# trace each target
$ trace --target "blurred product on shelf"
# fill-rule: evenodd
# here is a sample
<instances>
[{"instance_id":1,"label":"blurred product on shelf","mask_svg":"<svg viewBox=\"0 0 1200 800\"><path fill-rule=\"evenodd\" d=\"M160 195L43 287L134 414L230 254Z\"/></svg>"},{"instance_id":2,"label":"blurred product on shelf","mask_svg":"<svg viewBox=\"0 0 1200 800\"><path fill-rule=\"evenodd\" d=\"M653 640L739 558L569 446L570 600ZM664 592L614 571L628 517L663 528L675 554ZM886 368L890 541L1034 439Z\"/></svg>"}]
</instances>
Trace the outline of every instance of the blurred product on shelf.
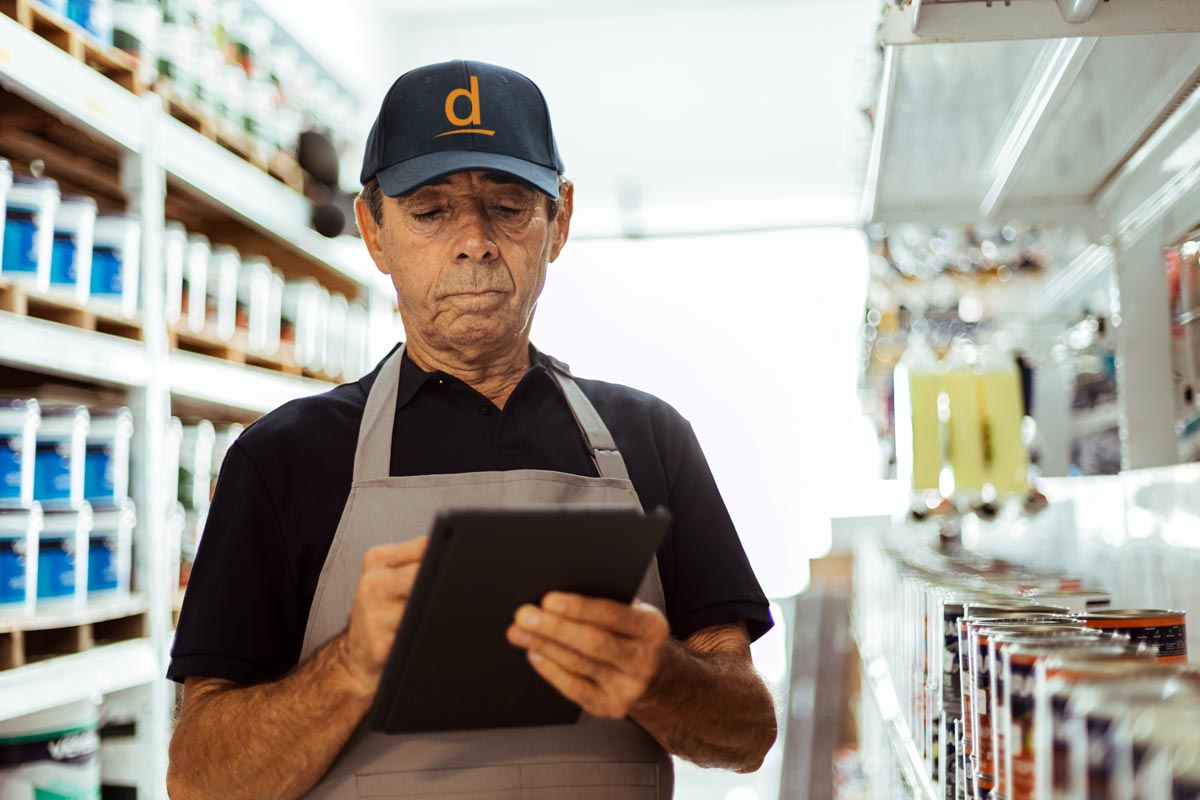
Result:
<instances>
[{"instance_id":1,"label":"blurred product on shelf","mask_svg":"<svg viewBox=\"0 0 1200 800\"><path fill-rule=\"evenodd\" d=\"M191 233L187 238L186 258L181 276L182 284L180 296L182 305L181 314L190 332L199 334L205 332L208 316L208 271L213 249L206 236Z\"/></svg>"},{"instance_id":2,"label":"blurred product on shelf","mask_svg":"<svg viewBox=\"0 0 1200 800\"><path fill-rule=\"evenodd\" d=\"M916 335L895 370L895 406L897 463L900 481L917 493L938 492L944 449L939 411L942 377L937 359L923 336Z\"/></svg>"},{"instance_id":3,"label":"blurred product on shelf","mask_svg":"<svg viewBox=\"0 0 1200 800\"><path fill-rule=\"evenodd\" d=\"M98 43L105 47L113 45L113 0L66 0L66 14L69 19L75 22L95 38Z\"/></svg>"},{"instance_id":4,"label":"blurred product on shelf","mask_svg":"<svg viewBox=\"0 0 1200 800\"><path fill-rule=\"evenodd\" d=\"M273 356L279 350L282 301L284 281L281 275L272 269L270 262L265 257L249 256L242 260L237 290L236 315L236 327L239 337L244 337L246 349L252 353L263 356Z\"/></svg>"},{"instance_id":5,"label":"blurred product on shelf","mask_svg":"<svg viewBox=\"0 0 1200 800\"><path fill-rule=\"evenodd\" d=\"M235 338L237 322L238 283L241 266L241 258L236 248L227 245L213 245L207 271L207 284L206 315L216 337L223 342L232 342Z\"/></svg>"},{"instance_id":6,"label":"blurred product on shelf","mask_svg":"<svg viewBox=\"0 0 1200 800\"><path fill-rule=\"evenodd\" d=\"M37 451L37 435L40 422L40 406L36 400L0 399L0 508L32 509L35 493L35 471Z\"/></svg>"},{"instance_id":7,"label":"blurred product on shelf","mask_svg":"<svg viewBox=\"0 0 1200 800\"><path fill-rule=\"evenodd\" d=\"M57 181L16 174L7 195L3 247L3 259L0 265L0 277L21 279L36 282L39 275L49 275L53 248L54 218L60 197Z\"/></svg>"},{"instance_id":8,"label":"blurred product on shelf","mask_svg":"<svg viewBox=\"0 0 1200 800\"><path fill-rule=\"evenodd\" d=\"M1028 455L1022 432L1022 421L1025 415L1026 404L1017 363L1012 355L992 346L981 349L976 374L983 408L989 481L996 495L1000 497L1013 496L1024 497L1028 489Z\"/></svg>"},{"instance_id":9,"label":"blurred product on shelf","mask_svg":"<svg viewBox=\"0 0 1200 800\"><path fill-rule=\"evenodd\" d=\"M43 514L40 505L34 503L27 509L0 508L0 615L15 614L21 616L33 614L36 608L37 596L37 582L38 546L43 520Z\"/></svg>"},{"instance_id":10,"label":"blurred product on shelf","mask_svg":"<svg viewBox=\"0 0 1200 800\"><path fill-rule=\"evenodd\" d=\"M97 205L95 199L79 196L62 196L54 217L54 230L51 265L50 269L39 281L40 291L61 290L70 292L75 302L82 306L86 305L90 295L94 234L97 216Z\"/></svg>"},{"instance_id":11,"label":"blurred product on shelf","mask_svg":"<svg viewBox=\"0 0 1200 800\"><path fill-rule=\"evenodd\" d=\"M1172 358L1176 395L1176 431L1180 441L1180 458L1185 461L1200 461L1200 357L1200 234L1193 234L1178 246L1166 249L1170 317L1172 325Z\"/></svg>"},{"instance_id":12,"label":"blurred product on shelf","mask_svg":"<svg viewBox=\"0 0 1200 800\"><path fill-rule=\"evenodd\" d=\"M37 451L34 482L34 499L40 503L47 512L60 509L80 509L84 501L84 488L86 447L89 424L88 408L80 405L54 403L41 405L41 413L37 436Z\"/></svg>"},{"instance_id":13,"label":"blurred product on shelf","mask_svg":"<svg viewBox=\"0 0 1200 800\"><path fill-rule=\"evenodd\" d=\"M184 316L184 276L188 255L188 234L184 226L176 221L168 221L164 224L163 240L164 309L165 320L169 326L178 326Z\"/></svg>"},{"instance_id":14,"label":"blurred product on shelf","mask_svg":"<svg viewBox=\"0 0 1200 800\"><path fill-rule=\"evenodd\" d=\"M98 735L99 715L95 702L88 699L34 714L0 721L0 797L16 800L51 798L97 798L101 797L100 740Z\"/></svg>"},{"instance_id":15,"label":"blurred product on shelf","mask_svg":"<svg viewBox=\"0 0 1200 800\"><path fill-rule=\"evenodd\" d=\"M177 500L183 507L186 519L181 541L181 569L180 584L185 586L203 529L211 496L211 482L212 466L216 442L216 430L208 419L189 424L181 424L178 456L174 460L178 465L178 491Z\"/></svg>"},{"instance_id":16,"label":"blurred product on shelf","mask_svg":"<svg viewBox=\"0 0 1200 800\"><path fill-rule=\"evenodd\" d=\"M980 393L981 388L974 368L975 348L962 340L956 340L943 362L943 367L949 426L947 441L954 494L971 502L977 501L983 490L986 469L985 460L983 402Z\"/></svg>"},{"instance_id":17,"label":"blurred product on shelf","mask_svg":"<svg viewBox=\"0 0 1200 800\"><path fill-rule=\"evenodd\" d=\"M159 39L162 26L162 10L157 4L148 0L113 0L113 45L134 57L138 65L138 75L146 85L152 85L158 76L158 55L165 44Z\"/></svg>"},{"instance_id":18,"label":"blurred product on shelf","mask_svg":"<svg viewBox=\"0 0 1200 800\"><path fill-rule=\"evenodd\" d=\"M128 408L121 407L113 409L91 409L89 430L87 435L84 498L95 508L121 507L129 496L130 451L133 428L133 416Z\"/></svg>"},{"instance_id":19,"label":"blurred product on shelf","mask_svg":"<svg viewBox=\"0 0 1200 800\"><path fill-rule=\"evenodd\" d=\"M38 611L45 607L61 608L66 607L83 608L87 599L88 559L93 518L91 509L86 503L78 510L45 510L38 548L37 599Z\"/></svg>"},{"instance_id":20,"label":"blurred product on shelf","mask_svg":"<svg viewBox=\"0 0 1200 800\"><path fill-rule=\"evenodd\" d=\"M137 315L139 301L138 297L140 264L141 224L136 215L114 212L104 212L98 216L95 224L94 245L91 272L91 296L101 303L113 305L125 318L133 318Z\"/></svg>"},{"instance_id":21,"label":"blurred product on shelf","mask_svg":"<svg viewBox=\"0 0 1200 800\"><path fill-rule=\"evenodd\" d=\"M129 594L131 587L132 563L132 538L136 520L136 511L131 500L125 499L118 508L94 509L88 549L87 592L89 597Z\"/></svg>"},{"instance_id":22,"label":"blurred product on shelf","mask_svg":"<svg viewBox=\"0 0 1200 800\"><path fill-rule=\"evenodd\" d=\"M1173 796L1141 793L1140 775L1149 754L1165 747L1144 734L1136 738L1141 755L1132 757L1136 721L1165 703L1189 719L1200 719L1200 671L1186 666L1186 626L1183 612L1147 609L1074 609L1085 596L1100 604L1109 596L1103 590L1083 589L1075 576L1025 570L960 551L956 556L939 552L914 528L898 529L884 541L862 545L856 558L856 628L868 685L877 685L881 674L891 675L904 724L891 729L890 735L908 737L920 762L913 765L938 795L949 800L1050 800L1061 797L1102 797L1114 800ZM1158 765L1159 786L1187 778L1167 752ZM872 756L889 755L887 743Z\"/></svg>"},{"instance_id":23,"label":"blurred product on shelf","mask_svg":"<svg viewBox=\"0 0 1200 800\"><path fill-rule=\"evenodd\" d=\"M295 363L314 372L322 370L325 345L321 333L326 327L325 319L328 313L329 293L315 279L303 279L288 283L284 289L282 311L282 340L291 346Z\"/></svg>"}]
</instances>

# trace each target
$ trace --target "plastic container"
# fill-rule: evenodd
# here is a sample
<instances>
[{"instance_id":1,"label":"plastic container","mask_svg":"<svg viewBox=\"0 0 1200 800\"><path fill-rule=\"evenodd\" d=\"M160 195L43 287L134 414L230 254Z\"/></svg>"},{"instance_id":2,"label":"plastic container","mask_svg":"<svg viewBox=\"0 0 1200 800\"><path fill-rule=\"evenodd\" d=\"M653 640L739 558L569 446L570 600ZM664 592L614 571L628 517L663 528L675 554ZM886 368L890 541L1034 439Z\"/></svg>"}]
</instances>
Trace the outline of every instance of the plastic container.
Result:
<instances>
[{"instance_id":1,"label":"plastic container","mask_svg":"<svg viewBox=\"0 0 1200 800\"><path fill-rule=\"evenodd\" d=\"M0 509L0 615L19 615L32 614L36 609L38 552L39 537L42 526L42 511L40 505L35 504L29 509Z\"/></svg>"},{"instance_id":2,"label":"plastic container","mask_svg":"<svg viewBox=\"0 0 1200 800\"><path fill-rule=\"evenodd\" d=\"M197 99L198 67L198 33L190 23L183 23L169 17L160 30L157 69L159 76L169 82L174 92L187 102L195 103Z\"/></svg>"},{"instance_id":3,"label":"plastic container","mask_svg":"<svg viewBox=\"0 0 1200 800\"><path fill-rule=\"evenodd\" d=\"M322 303L327 303L328 294L314 278L288 283L284 290L282 311L283 325L283 340L292 344L294 362L299 366L313 370L320 369L320 359L324 345L323 341L318 347L318 339L320 335L319 318L322 314Z\"/></svg>"},{"instance_id":4,"label":"plastic container","mask_svg":"<svg viewBox=\"0 0 1200 800\"><path fill-rule=\"evenodd\" d=\"M186 584L191 564L194 560L203 530L211 497L213 462L216 445L216 433L213 424L205 420L192 425L183 426L179 462L179 500L185 511L185 522L181 537L181 583Z\"/></svg>"},{"instance_id":5,"label":"plastic container","mask_svg":"<svg viewBox=\"0 0 1200 800\"><path fill-rule=\"evenodd\" d=\"M916 335L894 371L897 463L902 484L915 493L938 491L943 455L943 445L939 418L938 401L941 385L941 376L936 358L923 336Z\"/></svg>"},{"instance_id":6,"label":"plastic container","mask_svg":"<svg viewBox=\"0 0 1200 800\"><path fill-rule=\"evenodd\" d=\"M239 65L226 63L222 68L220 74L219 94L217 100L218 122L223 131L234 135L244 132L243 127L248 89L248 77Z\"/></svg>"},{"instance_id":7,"label":"plastic container","mask_svg":"<svg viewBox=\"0 0 1200 800\"><path fill-rule=\"evenodd\" d=\"M133 429L133 416L128 408L121 407L113 409L92 410L87 438L85 461L84 498L95 508L112 508L122 506L129 495L130 448Z\"/></svg>"},{"instance_id":8,"label":"plastic container","mask_svg":"<svg viewBox=\"0 0 1200 800\"><path fill-rule=\"evenodd\" d=\"M188 246L188 236L183 224L173 221L167 221L164 226L163 239L164 291L164 314L166 322L172 326L178 325L183 317L183 295L184 277Z\"/></svg>"},{"instance_id":9,"label":"plastic container","mask_svg":"<svg viewBox=\"0 0 1200 800\"><path fill-rule=\"evenodd\" d=\"M181 310L187 328L194 333L202 333L206 328L208 316L207 293L209 264L211 260L211 248L208 238L198 234L190 234L188 238L183 275L183 284L181 298Z\"/></svg>"},{"instance_id":10,"label":"plastic container","mask_svg":"<svg viewBox=\"0 0 1200 800\"><path fill-rule=\"evenodd\" d=\"M330 297L326 322L324 358L324 372L331 377L340 377L346 374L345 353L349 304L343 295L334 292Z\"/></svg>"},{"instance_id":11,"label":"plastic container","mask_svg":"<svg viewBox=\"0 0 1200 800\"><path fill-rule=\"evenodd\" d=\"M943 362L945 390L949 401L949 460L954 476L954 495L971 499L980 495L986 478L984 427L980 394L980 384L972 365L968 359L968 347L961 342L956 342Z\"/></svg>"},{"instance_id":12,"label":"plastic container","mask_svg":"<svg viewBox=\"0 0 1200 800\"><path fill-rule=\"evenodd\" d=\"M158 56L160 45L160 32L162 25L162 10L157 3L137 0L114 0L112 9L113 21L113 44L133 56L138 62L138 74L148 84L152 84L158 77Z\"/></svg>"},{"instance_id":13,"label":"plastic container","mask_svg":"<svg viewBox=\"0 0 1200 800\"><path fill-rule=\"evenodd\" d=\"M86 604L89 542L93 519L91 508L85 503L79 510L44 511L38 551L37 600L38 611L45 607L80 606Z\"/></svg>"},{"instance_id":14,"label":"plastic container","mask_svg":"<svg viewBox=\"0 0 1200 800\"><path fill-rule=\"evenodd\" d=\"M34 499L42 504L46 511L62 509L79 509L84 501L84 485L86 442L89 425L89 414L86 407L66 404L41 406L41 418L37 436L34 488Z\"/></svg>"},{"instance_id":15,"label":"plastic container","mask_svg":"<svg viewBox=\"0 0 1200 800\"><path fill-rule=\"evenodd\" d=\"M97 208L95 200L89 197L75 196L63 196L55 214L51 264L50 270L40 277L39 288L44 292L52 289L71 291L74 301L85 306L90 294L92 255Z\"/></svg>"},{"instance_id":16,"label":"plastic container","mask_svg":"<svg viewBox=\"0 0 1200 800\"><path fill-rule=\"evenodd\" d=\"M129 594L131 586L132 550L132 539L136 518L134 504L126 498L119 508L94 511L88 547L87 592L88 597Z\"/></svg>"},{"instance_id":17,"label":"plastic container","mask_svg":"<svg viewBox=\"0 0 1200 800\"><path fill-rule=\"evenodd\" d=\"M60 200L59 189L56 181L18 175L14 177L7 196L2 259L0 263L0 277L36 281L40 275L49 273L52 257L54 217Z\"/></svg>"},{"instance_id":18,"label":"plastic container","mask_svg":"<svg viewBox=\"0 0 1200 800\"><path fill-rule=\"evenodd\" d=\"M37 438L41 415L39 405L36 400L0 399L0 508L29 509L34 505L34 490Z\"/></svg>"},{"instance_id":19,"label":"plastic container","mask_svg":"<svg viewBox=\"0 0 1200 800\"><path fill-rule=\"evenodd\" d=\"M981 354L978 373L979 391L985 417L989 458L989 478L998 496L1013 495L1023 497L1028 491L1028 454L1022 435L1022 424L1025 406L1020 375L1012 354L986 347Z\"/></svg>"},{"instance_id":20,"label":"plastic container","mask_svg":"<svg viewBox=\"0 0 1200 800\"><path fill-rule=\"evenodd\" d=\"M101 776L99 757L98 712L94 702L88 699L31 715L0 721L0 797L4 800L33 800L67 798L78 800L100 798Z\"/></svg>"},{"instance_id":21,"label":"plastic container","mask_svg":"<svg viewBox=\"0 0 1200 800\"><path fill-rule=\"evenodd\" d=\"M238 286L241 265L241 259L237 249L227 245L217 245L213 247L208 267L207 286L207 317L214 325L213 333L221 340L229 343L236 337Z\"/></svg>"},{"instance_id":22,"label":"plastic container","mask_svg":"<svg viewBox=\"0 0 1200 800\"><path fill-rule=\"evenodd\" d=\"M131 318L137 314L140 255L141 231L140 221L136 216L116 213L104 213L97 217L93 251L91 285L91 293L93 300L116 307L123 316Z\"/></svg>"},{"instance_id":23,"label":"plastic container","mask_svg":"<svg viewBox=\"0 0 1200 800\"><path fill-rule=\"evenodd\" d=\"M266 356L274 355L278 348L280 320L277 309L279 304L272 300L277 276L266 258L251 255L242 261L238 284L237 309L237 327L240 333L246 337L246 347L251 352Z\"/></svg>"},{"instance_id":24,"label":"plastic container","mask_svg":"<svg viewBox=\"0 0 1200 800\"><path fill-rule=\"evenodd\" d=\"M169 476L175 476L174 480L169 479L165 481L165 500L168 508L173 506L180 501L180 482L178 478L180 463L180 452L183 433L183 426L181 420L176 417L172 417L168 424L164 438L164 459L163 474Z\"/></svg>"},{"instance_id":25,"label":"plastic container","mask_svg":"<svg viewBox=\"0 0 1200 800\"><path fill-rule=\"evenodd\" d=\"M104 47L109 47L113 45L113 0L66 0L66 16L79 25Z\"/></svg>"}]
</instances>

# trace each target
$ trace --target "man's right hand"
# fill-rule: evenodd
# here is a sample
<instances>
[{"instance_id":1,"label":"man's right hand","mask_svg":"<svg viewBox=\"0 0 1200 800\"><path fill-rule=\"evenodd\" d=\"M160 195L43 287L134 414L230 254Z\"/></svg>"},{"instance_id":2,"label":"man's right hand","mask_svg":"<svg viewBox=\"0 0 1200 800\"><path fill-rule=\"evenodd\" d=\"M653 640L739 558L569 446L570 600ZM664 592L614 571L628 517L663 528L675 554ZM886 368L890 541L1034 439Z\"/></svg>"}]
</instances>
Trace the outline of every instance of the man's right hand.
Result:
<instances>
[{"instance_id":1,"label":"man's right hand","mask_svg":"<svg viewBox=\"0 0 1200 800\"><path fill-rule=\"evenodd\" d=\"M428 542L428 536L398 544L381 546L370 549L365 554L348 627L343 639L343 657L347 668L363 696L374 696Z\"/></svg>"}]
</instances>

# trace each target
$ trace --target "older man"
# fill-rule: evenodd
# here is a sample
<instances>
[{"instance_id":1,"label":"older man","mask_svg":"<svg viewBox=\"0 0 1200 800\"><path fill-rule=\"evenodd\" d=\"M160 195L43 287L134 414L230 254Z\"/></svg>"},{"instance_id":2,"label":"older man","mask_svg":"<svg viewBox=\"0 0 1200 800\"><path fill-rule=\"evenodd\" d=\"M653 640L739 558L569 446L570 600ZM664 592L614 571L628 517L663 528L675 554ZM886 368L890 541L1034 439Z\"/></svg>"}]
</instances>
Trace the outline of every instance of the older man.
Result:
<instances>
[{"instance_id":1,"label":"older man","mask_svg":"<svg viewBox=\"0 0 1200 800\"><path fill-rule=\"evenodd\" d=\"M669 798L673 791L670 753L706 766L755 771L775 738L774 703L750 659L749 643L772 626L768 608L689 424L664 402L630 388L574 378L564 365L530 346L530 327L548 267L567 243L574 187L564 178L544 99L532 81L510 70L475 62L450 62L410 71L390 88L368 141L356 214L364 241L379 269L392 277L407 337L370 375L320 396L291 402L248 428L226 457L181 617L169 676L186 684L183 707L171 746L170 791L172 798L443 797L465 799ZM538 605L516 609L507 639L526 652L532 669L586 712L578 725L394 736L368 732L363 724L420 563L431 521L444 508L560 503L670 509L675 522L633 605L553 592ZM580 317L600 334L621 312L613 308L609 319Z\"/></svg>"}]
</instances>

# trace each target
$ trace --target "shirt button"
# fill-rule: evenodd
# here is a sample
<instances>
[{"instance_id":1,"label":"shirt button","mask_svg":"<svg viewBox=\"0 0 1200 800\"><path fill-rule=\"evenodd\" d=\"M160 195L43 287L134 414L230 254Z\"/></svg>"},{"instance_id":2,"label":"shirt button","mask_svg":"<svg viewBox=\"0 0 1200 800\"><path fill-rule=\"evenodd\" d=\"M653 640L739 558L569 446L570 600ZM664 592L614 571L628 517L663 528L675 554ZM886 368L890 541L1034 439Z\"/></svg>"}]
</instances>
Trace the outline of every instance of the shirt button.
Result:
<instances>
[{"instance_id":1,"label":"shirt button","mask_svg":"<svg viewBox=\"0 0 1200 800\"><path fill-rule=\"evenodd\" d=\"M477 408L477 413L481 416L490 416L493 412L493 408L486 404L480 404Z\"/></svg>"}]
</instances>

